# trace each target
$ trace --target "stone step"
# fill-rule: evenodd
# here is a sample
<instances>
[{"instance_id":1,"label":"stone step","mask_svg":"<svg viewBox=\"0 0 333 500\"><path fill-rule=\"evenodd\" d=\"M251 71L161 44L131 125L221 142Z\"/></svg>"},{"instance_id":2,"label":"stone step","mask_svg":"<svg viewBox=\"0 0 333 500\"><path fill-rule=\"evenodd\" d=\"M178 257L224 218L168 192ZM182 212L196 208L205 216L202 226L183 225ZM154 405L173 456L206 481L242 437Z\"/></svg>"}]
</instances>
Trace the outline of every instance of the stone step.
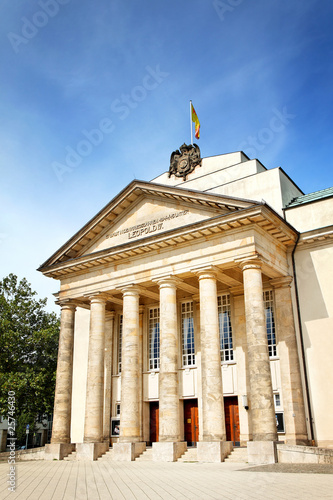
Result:
<instances>
[{"instance_id":1,"label":"stone step","mask_svg":"<svg viewBox=\"0 0 333 500\"><path fill-rule=\"evenodd\" d=\"M64 461L76 461L76 455L77 455L76 451L72 451L74 452L71 452L68 456L64 457Z\"/></svg>"},{"instance_id":2,"label":"stone step","mask_svg":"<svg viewBox=\"0 0 333 500\"><path fill-rule=\"evenodd\" d=\"M246 447L237 447L232 450L232 452L223 460L227 463L248 463L248 452Z\"/></svg>"},{"instance_id":3,"label":"stone step","mask_svg":"<svg viewBox=\"0 0 333 500\"><path fill-rule=\"evenodd\" d=\"M114 452L113 448L109 448L109 450L96 460L101 461L110 461L114 460Z\"/></svg>"},{"instance_id":4,"label":"stone step","mask_svg":"<svg viewBox=\"0 0 333 500\"><path fill-rule=\"evenodd\" d=\"M153 461L153 454L152 447L147 447L145 451L138 457L134 460L137 461Z\"/></svg>"},{"instance_id":5,"label":"stone step","mask_svg":"<svg viewBox=\"0 0 333 500\"><path fill-rule=\"evenodd\" d=\"M185 452L177 461L180 462L197 462L197 448L193 447L194 448L188 448Z\"/></svg>"}]
</instances>

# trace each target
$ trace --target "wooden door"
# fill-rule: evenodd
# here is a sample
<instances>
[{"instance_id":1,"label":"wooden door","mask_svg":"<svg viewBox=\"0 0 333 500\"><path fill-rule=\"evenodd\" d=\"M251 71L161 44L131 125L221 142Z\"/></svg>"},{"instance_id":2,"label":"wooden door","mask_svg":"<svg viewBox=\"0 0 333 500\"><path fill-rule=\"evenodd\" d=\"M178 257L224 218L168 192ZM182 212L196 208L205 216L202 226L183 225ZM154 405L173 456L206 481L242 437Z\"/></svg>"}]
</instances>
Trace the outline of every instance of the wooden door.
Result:
<instances>
[{"instance_id":1,"label":"wooden door","mask_svg":"<svg viewBox=\"0 0 333 500\"><path fill-rule=\"evenodd\" d=\"M159 438L159 403L157 402L151 402L150 405L150 441L151 443L156 442L158 442Z\"/></svg>"},{"instance_id":2,"label":"wooden door","mask_svg":"<svg viewBox=\"0 0 333 500\"><path fill-rule=\"evenodd\" d=\"M225 419L226 431L226 435L227 441L232 441L234 445L240 445L240 432L239 417L238 400L237 396L235 397L228 397L224 398Z\"/></svg>"},{"instance_id":3,"label":"wooden door","mask_svg":"<svg viewBox=\"0 0 333 500\"><path fill-rule=\"evenodd\" d=\"M198 410L198 403L196 399L194 400L184 400L184 428L185 440L188 446L195 446L198 440L199 436Z\"/></svg>"}]
</instances>

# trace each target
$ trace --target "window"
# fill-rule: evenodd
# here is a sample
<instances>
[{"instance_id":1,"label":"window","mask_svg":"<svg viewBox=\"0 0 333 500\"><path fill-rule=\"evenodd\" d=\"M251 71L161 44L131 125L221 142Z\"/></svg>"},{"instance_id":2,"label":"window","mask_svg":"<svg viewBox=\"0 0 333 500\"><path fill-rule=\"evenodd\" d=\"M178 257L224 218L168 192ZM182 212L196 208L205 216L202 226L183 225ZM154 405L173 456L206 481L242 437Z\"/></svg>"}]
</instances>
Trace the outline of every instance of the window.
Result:
<instances>
[{"instance_id":1,"label":"window","mask_svg":"<svg viewBox=\"0 0 333 500\"><path fill-rule=\"evenodd\" d=\"M230 295L229 294L218 296L218 316L219 322L220 344L220 354L222 362L229 361L233 361L233 346L232 335L231 318L230 299Z\"/></svg>"},{"instance_id":2,"label":"window","mask_svg":"<svg viewBox=\"0 0 333 500\"><path fill-rule=\"evenodd\" d=\"M276 418L276 422L277 432L279 433L283 433L285 432L284 425L284 416L282 412L280 414L280 412L275 414Z\"/></svg>"},{"instance_id":3,"label":"window","mask_svg":"<svg viewBox=\"0 0 333 500\"><path fill-rule=\"evenodd\" d=\"M120 420L116 418L117 419L113 418L111 420L111 436L115 437L119 437L120 433Z\"/></svg>"},{"instance_id":4,"label":"window","mask_svg":"<svg viewBox=\"0 0 333 500\"><path fill-rule=\"evenodd\" d=\"M264 302L266 321L266 327L268 344L269 354L270 357L276 357L277 355L276 341L275 328L274 311L273 298L273 294L272 289L268 291L264 291Z\"/></svg>"},{"instance_id":5,"label":"window","mask_svg":"<svg viewBox=\"0 0 333 500\"><path fill-rule=\"evenodd\" d=\"M123 322L123 315L120 315L119 318L119 326L118 345L118 373L121 373L122 355L122 340Z\"/></svg>"},{"instance_id":6,"label":"window","mask_svg":"<svg viewBox=\"0 0 333 500\"><path fill-rule=\"evenodd\" d=\"M149 370L154 370L159 369L160 365L160 313L159 308L153 308L149 310Z\"/></svg>"},{"instance_id":7,"label":"window","mask_svg":"<svg viewBox=\"0 0 333 500\"><path fill-rule=\"evenodd\" d=\"M119 416L120 416L120 403L116 403L116 415Z\"/></svg>"},{"instance_id":8,"label":"window","mask_svg":"<svg viewBox=\"0 0 333 500\"><path fill-rule=\"evenodd\" d=\"M280 394L274 394L274 403L276 408L280 408L281 406Z\"/></svg>"},{"instance_id":9,"label":"window","mask_svg":"<svg viewBox=\"0 0 333 500\"><path fill-rule=\"evenodd\" d=\"M193 302L184 302L181 307L182 335L182 356L183 366L191 366L195 365L195 355L194 332L193 309Z\"/></svg>"}]
</instances>

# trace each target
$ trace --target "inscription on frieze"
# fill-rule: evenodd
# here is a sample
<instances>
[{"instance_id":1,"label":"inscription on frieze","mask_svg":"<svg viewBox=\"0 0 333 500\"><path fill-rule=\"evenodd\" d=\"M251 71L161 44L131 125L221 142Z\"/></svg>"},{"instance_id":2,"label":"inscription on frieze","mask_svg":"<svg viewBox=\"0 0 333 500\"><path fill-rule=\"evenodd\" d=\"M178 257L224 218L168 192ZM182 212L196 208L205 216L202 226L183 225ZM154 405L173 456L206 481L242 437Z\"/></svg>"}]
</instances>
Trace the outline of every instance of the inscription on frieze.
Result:
<instances>
[{"instance_id":1,"label":"inscription on frieze","mask_svg":"<svg viewBox=\"0 0 333 500\"><path fill-rule=\"evenodd\" d=\"M106 235L106 239L110 239L120 237L126 235L129 240L141 237L148 236L152 233L167 230L170 222L176 219L181 218L189 214L189 210L182 210L184 211L174 212L164 216L159 217L131 226L122 228Z\"/></svg>"}]
</instances>

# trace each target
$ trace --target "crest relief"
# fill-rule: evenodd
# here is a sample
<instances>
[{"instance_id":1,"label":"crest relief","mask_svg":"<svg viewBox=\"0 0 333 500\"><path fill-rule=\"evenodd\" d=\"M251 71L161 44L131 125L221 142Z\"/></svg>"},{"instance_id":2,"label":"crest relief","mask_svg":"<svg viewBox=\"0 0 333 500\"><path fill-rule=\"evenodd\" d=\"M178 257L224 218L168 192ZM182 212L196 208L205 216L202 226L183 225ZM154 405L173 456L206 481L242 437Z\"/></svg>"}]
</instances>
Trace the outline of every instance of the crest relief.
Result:
<instances>
[{"instance_id":1,"label":"crest relief","mask_svg":"<svg viewBox=\"0 0 333 500\"><path fill-rule=\"evenodd\" d=\"M196 144L191 145L187 145L184 143L180 148L172 153L170 159L170 163L169 172L168 176L175 175L175 177L182 177L184 181L190 173L194 171L197 166L201 166L202 162L201 154L199 146Z\"/></svg>"}]
</instances>

